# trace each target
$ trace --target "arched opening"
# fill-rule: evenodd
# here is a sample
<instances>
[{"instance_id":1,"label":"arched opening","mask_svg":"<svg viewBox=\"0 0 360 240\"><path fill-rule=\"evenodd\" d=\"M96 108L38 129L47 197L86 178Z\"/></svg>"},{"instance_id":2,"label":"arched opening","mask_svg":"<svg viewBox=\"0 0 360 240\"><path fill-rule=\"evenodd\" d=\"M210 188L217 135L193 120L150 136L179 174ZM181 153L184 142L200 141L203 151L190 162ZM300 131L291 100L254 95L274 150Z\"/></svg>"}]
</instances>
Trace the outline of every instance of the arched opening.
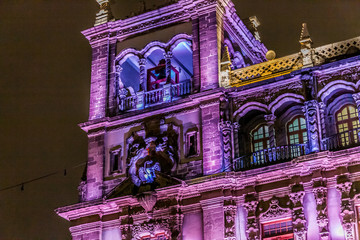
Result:
<instances>
[{"instance_id":1,"label":"arched opening","mask_svg":"<svg viewBox=\"0 0 360 240\"><path fill-rule=\"evenodd\" d=\"M166 63L164 55L165 52L164 49L158 48L154 48L156 49L152 49L145 55L147 55L146 59L147 79L147 88L146 86L147 91L149 91L157 89L161 87L165 84L166 84Z\"/></svg>"},{"instance_id":2,"label":"arched opening","mask_svg":"<svg viewBox=\"0 0 360 240\"><path fill-rule=\"evenodd\" d=\"M134 95L140 88L140 77L139 60L138 56L132 55L128 55L121 61L122 63L120 64L121 68L120 76L120 80L123 86L122 87L128 90L128 95Z\"/></svg>"}]
</instances>

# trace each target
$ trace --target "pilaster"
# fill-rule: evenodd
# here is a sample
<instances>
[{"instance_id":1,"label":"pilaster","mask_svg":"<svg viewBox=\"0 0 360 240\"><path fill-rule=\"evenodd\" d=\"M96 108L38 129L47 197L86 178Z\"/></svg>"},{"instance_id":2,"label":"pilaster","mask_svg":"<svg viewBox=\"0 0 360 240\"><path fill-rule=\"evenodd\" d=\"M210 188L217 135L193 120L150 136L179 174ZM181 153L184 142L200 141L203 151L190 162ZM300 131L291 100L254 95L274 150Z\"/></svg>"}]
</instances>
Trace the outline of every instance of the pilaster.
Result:
<instances>
[{"instance_id":1,"label":"pilaster","mask_svg":"<svg viewBox=\"0 0 360 240\"><path fill-rule=\"evenodd\" d=\"M336 189L340 192L341 196L341 210L340 217L341 215L342 224L345 234L345 239L348 240L355 240L355 213L351 198L350 197L350 192L352 184L346 175L342 175L337 178L337 182Z\"/></svg>"},{"instance_id":2,"label":"pilaster","mask_svg":"<svg viewBox=\"0 0 360 240\"><path fill-rule=\"evenodd\" d=\"M310 152L319 152L320 150L319 137L320 139L319 124L318 120L319 118L319 109L318 102L315 100L311 100L304 102L304 106L303 110L305 117L307 125L307 132L309 144L309 148Z\"/></svg>"},{"instance_id":3,"label":"pilaster","mask_svg":"<svg viewBox=\"0 0 360 240\"><path fill-rule=\"evenodd\" d=\"M295 185L292 187L292 191L289 195L290 199L291 200L293 205L292 212L292 221L295 240L306 240L306 232L307 234L306 227L306 220L304 212L303 200L305 195L305 191L303 189L302 185ZM299 188L300 186L300 189L296 189Z\"/></svg>"},{"instance_id":4,"label":"pilaster","mask_svg":"<svg viewBox=\"0 0 360 240\"><path fill-rule=\"evenodd\" d=\"M257 206L259 202L253 196L253 199L245 201L245 202L243 205L244 207L247 211L248 216L247 217L246 231L247 237L248 240L260 240L260 233L259 224L256 216L256 212Z\"/></svg>"},{"instance_id":5,"label":"pilaster","mask_svg":"<svg viewBox=\"0 0 360 240\"><path fill-rule=\"evenodd\" d=\"M202 91L219 87L219 68L220 60L221 40L223 33L223 13L216 0L212 6L207 8L199 13L199 36L200 58L200 69L201 73L200 75L201 89Z\"/></svg>"},{"instance_id":6,"label":"pilaster","mask_svg":"<svg viewBox=\"0 0 360 240\"><path fill-rule=\"evenodd\" d=\"M319 229L320 235L320 239L322 240L326 240L330 239L329 232L328 222L327 203L327 191L326 182L322 180L318 180L313 182L313 191L315 198L317 206L316 208L317 210L317 222Z\"/></svg>"},{"instance_id":7,"label":"pilaster","mask_svg":"<svg viewBox=\"0 0 360 240\"><path fill-rule=\"evenodd\" d=\"M225 232L224 223L225 219L224 218L224 206L223 208L224 203L222 198L218 198L214 199L202 200L201 203L202 208L203 212L203 220L204 240L224 240L224 230Z\"/></svg>"},{"instance_id":8,"label":"pilaster","mask_svg":"<svg viewBox=\"0 0 360 240\"><path fill-rule=\"evenodd\" d=\"M104 140L105 134L105 130L101 130L94 133L90 133L88 136L88 157L87 168L86 191L86 200L88 201L98 199L102 197L103 191L103 174L105 154Z\"/></svg>"},{"instance_id":9,"label":"pilaster","mask_svg":"<svg viewBox=\"0 0 360 240\"><path fill-rule=\"evenodd\" d=\"M209 175L220 172L222 168L222 155L221 142L221 135L219 129L218 131L218 126L220 119L219 102L216 101L211 103L200 105L201 110L202 128L202 136L203 158L203 171L204 175Z\"/></svg>"}]
</instances>

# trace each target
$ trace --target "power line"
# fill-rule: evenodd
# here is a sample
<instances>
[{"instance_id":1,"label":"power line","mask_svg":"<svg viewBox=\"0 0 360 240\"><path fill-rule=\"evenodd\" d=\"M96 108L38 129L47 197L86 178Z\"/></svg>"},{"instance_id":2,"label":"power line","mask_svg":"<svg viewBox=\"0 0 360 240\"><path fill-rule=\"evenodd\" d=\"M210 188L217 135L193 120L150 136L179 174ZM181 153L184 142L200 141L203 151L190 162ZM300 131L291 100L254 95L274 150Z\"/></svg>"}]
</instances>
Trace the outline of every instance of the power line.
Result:
<instances>
[{"instance_id":1,"label":"power line","mask_svg":"<svg viewBox=\"0 0 360 240\"><path fill-rule=\"evenodd\" d=\"M85 165L86 163L87 162L83 162L76 165L72 166L68 168L65 168L61 170L56 171L40 176L23 182L13 185L0 189L0 192L8 190L14 188L20 187L20 188L22 192L25 188L25 184L29 184L29 183L37 181L42 179L47 178L51 176L56 175L62 173L64 177L65 176L67 175L67 170L72 169L74 169Z\"/></svg>"}]
</instances>

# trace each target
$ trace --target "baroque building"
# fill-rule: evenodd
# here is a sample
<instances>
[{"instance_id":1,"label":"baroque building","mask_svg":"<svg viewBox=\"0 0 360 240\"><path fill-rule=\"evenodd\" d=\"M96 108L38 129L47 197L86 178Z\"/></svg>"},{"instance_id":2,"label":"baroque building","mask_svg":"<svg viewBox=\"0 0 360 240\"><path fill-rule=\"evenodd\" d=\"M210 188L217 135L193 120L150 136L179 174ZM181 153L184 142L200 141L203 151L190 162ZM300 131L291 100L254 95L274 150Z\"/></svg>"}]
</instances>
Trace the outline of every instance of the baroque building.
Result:
<instances>
[{"instance_id":1,"label":"baroque building","mask_svg":"<svg viewBox=\"0 0 360 240\"><path fill-rule=\"evenodd\" d=\"M162 6L147 10L145 6L137 14L125 19L113 19L109 0L97 0L100 8L93 28L83 31L92 48L91 83L89 120L79 125L88 134L88 160L84 176L79 186L80 203L56 209L57 214L71 222L70 232L74 240L114 240L127 239L148 240L159 239L207 240L282 239L313 240L317 239L352 240L359 239L360 181L359 113L360 109L360 37L314 48L307 27L303 24L297 53L279 58L262 44L257 28L260 24L256 17L240 19L231 0L188 0L168 1Z\"/></svg>"}]
</instances>

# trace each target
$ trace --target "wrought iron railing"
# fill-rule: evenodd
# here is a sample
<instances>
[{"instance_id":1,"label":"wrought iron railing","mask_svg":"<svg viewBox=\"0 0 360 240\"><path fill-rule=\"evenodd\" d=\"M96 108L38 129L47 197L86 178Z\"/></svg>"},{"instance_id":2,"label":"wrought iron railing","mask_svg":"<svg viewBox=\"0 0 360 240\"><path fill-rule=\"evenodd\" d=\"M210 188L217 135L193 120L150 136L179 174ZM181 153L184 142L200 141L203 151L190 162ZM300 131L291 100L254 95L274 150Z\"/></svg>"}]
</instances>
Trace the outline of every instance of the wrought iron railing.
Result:
<instances>
[{"instance_id":1,"label":"wrought iron railing","mask_svg":"<svg viewBox=\"0 0 360 240\"><path fill-rule=\"evenodd\" d=\"M356 146L360 145L359 138L360 128L356 128L351 130L339 133L338 133L327 138L323 139L322 144L324 150L339 150Z\"/></svg>"},{"instance_id":2,"label":"wrought iron railing","mask_svg":"<svg viewBox=\"0 0 360 240\"><path fill-rule=\"evenodd\" d=\"M308 150L307 149L307 144L297 144L293 145L287 145L264 149L253 153L242 156L238 158L233 161L234 166L234 170L238 171L240 170L244 170L261 167L278 163L289 161L297 157L307 154Z\"/></svg>"},{"instance_id":3,"label":"wrought iron railing","mask_svg":"<svg viewBox=\"0 0 360 240\"><path fill-rule=\"evenodd\" d=\"M158 104L164 102L170 102L176 100L180 97L187 95L191 93L191 80L187 80L179 83L162 85L163 86L159 88L154 90L143 92L144 91L139 92L134 95L126 97L118 97L119 103L118 101L120 111L126 111L136 109L141 109Z\"/></svg>"}]
</instances>

